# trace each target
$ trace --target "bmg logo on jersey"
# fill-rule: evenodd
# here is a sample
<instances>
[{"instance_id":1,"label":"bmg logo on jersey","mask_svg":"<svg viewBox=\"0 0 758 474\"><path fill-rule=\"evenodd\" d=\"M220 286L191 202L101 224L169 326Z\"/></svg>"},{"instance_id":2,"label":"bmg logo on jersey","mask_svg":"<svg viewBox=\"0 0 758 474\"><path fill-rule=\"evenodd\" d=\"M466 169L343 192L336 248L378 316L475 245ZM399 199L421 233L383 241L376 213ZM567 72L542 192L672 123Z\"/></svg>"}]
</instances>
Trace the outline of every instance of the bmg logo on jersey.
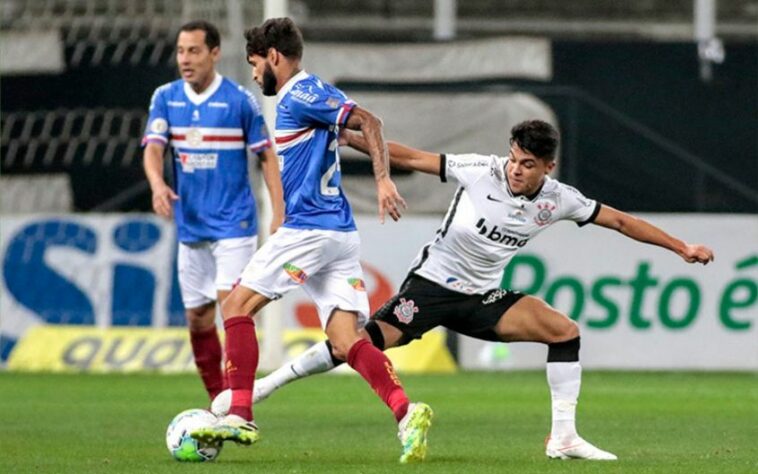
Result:
<instances>
[{"instance_id":1,"label":"bmg logo on jersey","mask_svg":"<svg viewBox=\"0 0 758 474\"><path fill-rule=\"evenodd\" d=\"M511 247L522 247L526 245L530 238L523 238L507 233L504 228L486 222L485 218L482 218L475 224L479 234L494 242L504 244Z\"/></svg>"}]
</instances>

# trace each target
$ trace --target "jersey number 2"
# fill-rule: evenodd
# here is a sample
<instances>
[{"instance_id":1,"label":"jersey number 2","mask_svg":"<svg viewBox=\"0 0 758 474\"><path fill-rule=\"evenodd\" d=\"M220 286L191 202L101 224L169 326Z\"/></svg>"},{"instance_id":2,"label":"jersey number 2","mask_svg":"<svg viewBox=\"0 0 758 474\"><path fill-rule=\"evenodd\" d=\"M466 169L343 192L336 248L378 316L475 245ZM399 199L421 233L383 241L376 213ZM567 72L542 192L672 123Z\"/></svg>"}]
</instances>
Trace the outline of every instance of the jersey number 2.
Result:
<instances>
[{"instance_id":1,"label":"jersey number 2","mask_svg":"<svg viewBox=\"0 0 758 474\"><path fill-rule=\"evenodd\" d=\"M334 149L335 153L335 161L322 176L320 182L320 191L322 195L329 196L337 196L339 193L339 188L336 186L329 186L329 183L336 172L340 170L340 163L339 152L337 148L337 141L335 138L334 143L330 144L330 149Z\"/></svg>"}]
</instances>

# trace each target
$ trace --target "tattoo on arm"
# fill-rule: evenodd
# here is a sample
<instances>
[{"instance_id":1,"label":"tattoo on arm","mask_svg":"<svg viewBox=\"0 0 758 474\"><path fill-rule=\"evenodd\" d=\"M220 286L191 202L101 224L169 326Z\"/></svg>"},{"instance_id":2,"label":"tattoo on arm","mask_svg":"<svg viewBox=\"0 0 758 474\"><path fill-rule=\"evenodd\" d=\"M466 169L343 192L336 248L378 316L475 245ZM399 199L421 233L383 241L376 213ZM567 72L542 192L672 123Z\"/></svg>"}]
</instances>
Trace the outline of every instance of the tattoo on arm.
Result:
<instances>
[{"instance_id":1,"label":"tattoo on arm","mask_svg":"<svg viewBox=\"0 0 758 474\"><path fill-rule=\"evenodd\" d=\"M365 145L365 151L371 156L374 175L377 180L382 178L389 177L389 156L388 149L383 137L381 121L372 114L356 106L351 113L345 125L349 130L359 130L362 134L363 142L359 145Z\"/></svg>"}]
</instances>

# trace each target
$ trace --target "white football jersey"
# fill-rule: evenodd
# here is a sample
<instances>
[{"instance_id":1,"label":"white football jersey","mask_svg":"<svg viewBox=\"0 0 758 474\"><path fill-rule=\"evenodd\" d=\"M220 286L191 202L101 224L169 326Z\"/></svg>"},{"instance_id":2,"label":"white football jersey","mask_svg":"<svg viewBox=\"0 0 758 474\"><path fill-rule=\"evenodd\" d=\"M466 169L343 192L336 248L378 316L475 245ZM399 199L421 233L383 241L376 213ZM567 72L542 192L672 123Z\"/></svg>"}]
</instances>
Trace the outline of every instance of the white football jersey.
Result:
<instances>
[{"instance_id":1,"label":"white football jersey","mask_svg":"<svg viewBox=\"0 0 758 474\"><path fill-rule=\"evenodd\" d=\"M453 177L460 185L445 217L433 240L424 246L411 265L410 271L454 291L471 294L480 294L499 287L504 269L514 255L541 231L559 220L567 219L583 225L593 221L600 209L600 204L583 196L578 190L549 177L545 181L540 191L534 197L514 196L509 189L505 175L506 158L473 154L457 155L441 155L440 179L444 182Z\"/></svg>"}]
</instances>

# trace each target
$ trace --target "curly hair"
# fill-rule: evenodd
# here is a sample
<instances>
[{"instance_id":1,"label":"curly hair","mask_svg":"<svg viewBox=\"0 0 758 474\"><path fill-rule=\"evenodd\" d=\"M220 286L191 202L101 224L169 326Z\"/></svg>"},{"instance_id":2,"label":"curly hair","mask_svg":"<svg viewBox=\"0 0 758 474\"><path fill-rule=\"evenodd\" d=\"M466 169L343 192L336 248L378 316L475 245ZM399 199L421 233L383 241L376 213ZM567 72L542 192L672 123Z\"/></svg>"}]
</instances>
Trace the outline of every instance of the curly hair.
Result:
<instances>
[{"instance_id":1,"label":"curly hair","mask_svg":"<svg viewBox=\"0 0 758 474\"><path fill-rule=\"evenodd\" d=\"M266 57L269 49L273 48L283 55L289 58L299 59L302 58L303 48L303 40L302 35L299 29L291 19L286 17L269 19L262 24L246 31L244 35L247 41L246 50L248 57L255 55Z\"/></svg>"}]
</instances>

